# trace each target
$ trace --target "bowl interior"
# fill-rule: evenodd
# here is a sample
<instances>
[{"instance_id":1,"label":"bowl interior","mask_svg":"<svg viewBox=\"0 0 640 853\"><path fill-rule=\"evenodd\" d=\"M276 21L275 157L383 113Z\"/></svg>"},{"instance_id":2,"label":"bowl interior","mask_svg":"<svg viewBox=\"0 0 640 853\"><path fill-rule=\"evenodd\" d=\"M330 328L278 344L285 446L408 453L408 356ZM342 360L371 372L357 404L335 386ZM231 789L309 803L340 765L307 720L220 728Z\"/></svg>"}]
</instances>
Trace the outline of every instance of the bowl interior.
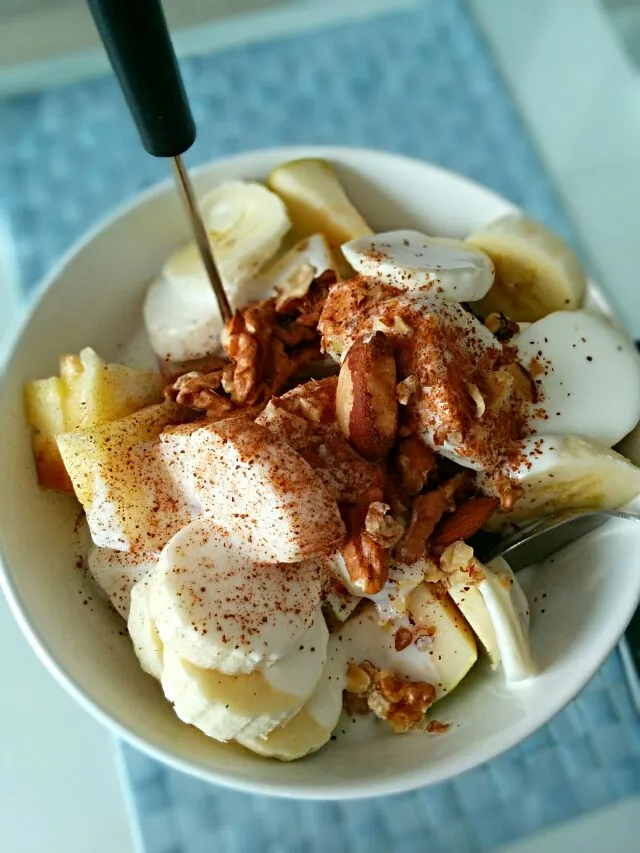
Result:
<instances>
[{"instance_id":1,"label":"bowl interior","mask_svg":"<svg viewBox=\"0 0 640 853\"><path fill-rule=\"evenodd\" d=\"M541 675L518 690L506 690L501 674L480 666L454 694L437 706L435 716L454 724L447 736L392 736L381 726L356 728L311 758L289 764L265 760L233 745L218 744L177 720L155 681L141 672L120 619L76 566L78 508L71 499L39 491L35 481L29 434L22 407L22 383L56 371L58 354L91 345L104 357L115 359L139 331L143 290L169 253L188 239L188 227L173 189L169 185L150 192L100 226L65 258L46 284L7 364L0 391L0 421L5 429L0 458L5 485L0 496L0 543L6 592L18 620L41 659L86 708L139 747L185 771L245 790L305 797L353 797L399 791L438 781L486 760L519 741L559 710L583 685L610 651L632 614L640 594L638 533L614 521L524 581L532 604L532 642ZM298 148L254 152L202 168L195 181L201 192L228 178L265 178L271 168L292 157L323 155L334 163L352 199L377 230L404 226L458 237L513 207L480 186L431 166L389 154L351 149ZM591 289L591 304L606 311L606 303L597 289Z\"/></svg>"}]
</instances>

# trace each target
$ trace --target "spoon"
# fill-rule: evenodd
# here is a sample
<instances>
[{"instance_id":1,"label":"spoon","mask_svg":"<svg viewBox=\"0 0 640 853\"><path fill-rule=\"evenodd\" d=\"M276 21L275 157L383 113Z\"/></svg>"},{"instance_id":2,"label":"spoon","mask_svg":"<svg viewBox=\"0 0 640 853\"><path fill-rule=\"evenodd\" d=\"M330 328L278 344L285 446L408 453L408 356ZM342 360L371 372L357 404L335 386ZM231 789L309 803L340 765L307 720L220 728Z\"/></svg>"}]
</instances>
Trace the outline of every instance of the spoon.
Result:
<instances>
[{"instance_id":1,"label":"spoon","mask_svg":"<svg viewBox=\"0 0 640 853\"><path fill-rule=\"evenodd\" d=\"M190 179L181 156L195 142L196 130L160 0L88 0L89 8L146 150L155 157L172 157L174 173L180 194L185 205L198 249L216 298L223 322L231 319L232 311L220 277Z\"/></svg>"},{"instance_id":2,"label":"spoon","mask_svg":"<svg viewBox=\"0 0 640 853\"><path fill-rule=\"evenodd\" d=\"M593 531L612 519L618 518L630 521L640 522L640 515L622 511L593 510L576 513L568 512L533 521L492 546L479 547L478 557L485 563L499 556L503 557L515 572L546 559L583 536Z\"/></svg>"}]
</instances>

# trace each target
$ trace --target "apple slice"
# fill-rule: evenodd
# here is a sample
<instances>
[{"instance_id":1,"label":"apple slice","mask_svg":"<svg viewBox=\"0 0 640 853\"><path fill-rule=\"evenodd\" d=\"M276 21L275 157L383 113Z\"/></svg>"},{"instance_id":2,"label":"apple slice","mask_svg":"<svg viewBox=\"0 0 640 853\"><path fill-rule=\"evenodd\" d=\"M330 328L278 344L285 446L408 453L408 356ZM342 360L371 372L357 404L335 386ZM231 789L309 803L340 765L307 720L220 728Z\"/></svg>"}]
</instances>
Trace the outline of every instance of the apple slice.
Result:
<instances>
[{"instance_id":1,"label":"apple slice","mask_svg":"<svg viewBox=\"0 0 640 853\"><path fill-rule=\"evenodd\" d=\"M169 402L149 407L123 418L87 429L64 433L57 437L58 448L78 499L84 508L94 543L101 547L138 552L157 552L182 527L190 520L191 514L188 507L168 477L159 458L159 434L167 425L182 422L182 408Z\"/></svg>"},{"instance_id":2,"label":"apple slice","mask_svg":"<svg viewBox=\"0 0 640 853\"><path fill-rule=\"evenodd\" d=\"M349 200L332 167L327 161L317 158L308 158L288 162L276 168L269 177L268 186L280 196L286 204L293 227L300 236L306 236L318 232L323 233L333 249L338 250L342 243L374 233Z\"/></svg>"}]
</instances>

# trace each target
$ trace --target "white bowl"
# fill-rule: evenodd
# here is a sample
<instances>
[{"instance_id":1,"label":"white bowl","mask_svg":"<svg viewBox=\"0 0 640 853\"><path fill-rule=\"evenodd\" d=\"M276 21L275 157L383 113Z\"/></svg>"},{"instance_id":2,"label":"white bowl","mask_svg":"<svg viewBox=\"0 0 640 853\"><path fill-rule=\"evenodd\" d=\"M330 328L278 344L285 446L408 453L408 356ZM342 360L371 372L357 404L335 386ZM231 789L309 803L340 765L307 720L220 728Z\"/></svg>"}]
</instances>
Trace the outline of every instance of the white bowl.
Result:
<instances>
[{"instance_id":1,"label":"white bowl","mask_svg":"<svg viewBox=\"0 0 640 853\"><path fill-rule=\"evenodd\" d=\"M114 359L139 328L144 289L169 253L189 239L187 223L172 186L168 183L145 194L94 229L66 256L46 281L15 346L0 387L0 469L3 483L0 500L0 545L4 569L3 586L17 620L44 665L89 712L135 746L178 769L213 782L248 791L304 798L351 798L403 791L441 781L494 757L538 729L576 695L608 655L630 619L640 596L640 552L636 532L617 522L570 549L566 556L527 579L533 611L532 642L540 676L518 689L505 689L501 673L482 667L436 709L436 717L454 723L447 735L392 735L382 726L368 737L340 737L313 757L289 764L263 759L233 745L218 744L178 720L156 683L140 670L121 621L76 567L77 544L73 533L79 510L71 499L37 489L28 430L22 406L23 382L56 372L58 354L91 345L104 357ZM264 178L278 163L303 156L321 156L333 161L353 201L377 230L411 226L427 232L459 236L514 208L495 194L463 178L424 163L381 152L341 148L292 148L254 152L216 162L198 171L195 184L201 193L227 178ZM595 307L608 310L600 293L592 287L590 298Z\"/></svg>"}]
</instances>

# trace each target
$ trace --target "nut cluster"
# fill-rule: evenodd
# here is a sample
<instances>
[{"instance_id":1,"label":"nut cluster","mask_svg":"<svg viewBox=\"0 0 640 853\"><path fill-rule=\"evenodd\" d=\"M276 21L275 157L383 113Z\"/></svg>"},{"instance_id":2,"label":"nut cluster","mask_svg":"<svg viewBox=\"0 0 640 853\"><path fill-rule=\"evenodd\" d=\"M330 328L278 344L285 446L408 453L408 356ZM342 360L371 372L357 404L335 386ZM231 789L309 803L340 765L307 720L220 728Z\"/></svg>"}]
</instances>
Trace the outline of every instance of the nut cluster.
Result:
<instances>
[{"instance_id":1,"label":"nut cluster","mask_svg":"<svg viewBox=\"0 0 640 853\"><path fill-rule=\"evenodd\" d=\"M386 721L395 733L402 733L423 724L426 712L436 699L436 687L428 682L413 682L400 678L391 671L379 669L368 661L358 664L352 663L348 666L345 705L348 712L354 714L363 714L371 711L379 718Z\"/></svg>"}]
</instances>

